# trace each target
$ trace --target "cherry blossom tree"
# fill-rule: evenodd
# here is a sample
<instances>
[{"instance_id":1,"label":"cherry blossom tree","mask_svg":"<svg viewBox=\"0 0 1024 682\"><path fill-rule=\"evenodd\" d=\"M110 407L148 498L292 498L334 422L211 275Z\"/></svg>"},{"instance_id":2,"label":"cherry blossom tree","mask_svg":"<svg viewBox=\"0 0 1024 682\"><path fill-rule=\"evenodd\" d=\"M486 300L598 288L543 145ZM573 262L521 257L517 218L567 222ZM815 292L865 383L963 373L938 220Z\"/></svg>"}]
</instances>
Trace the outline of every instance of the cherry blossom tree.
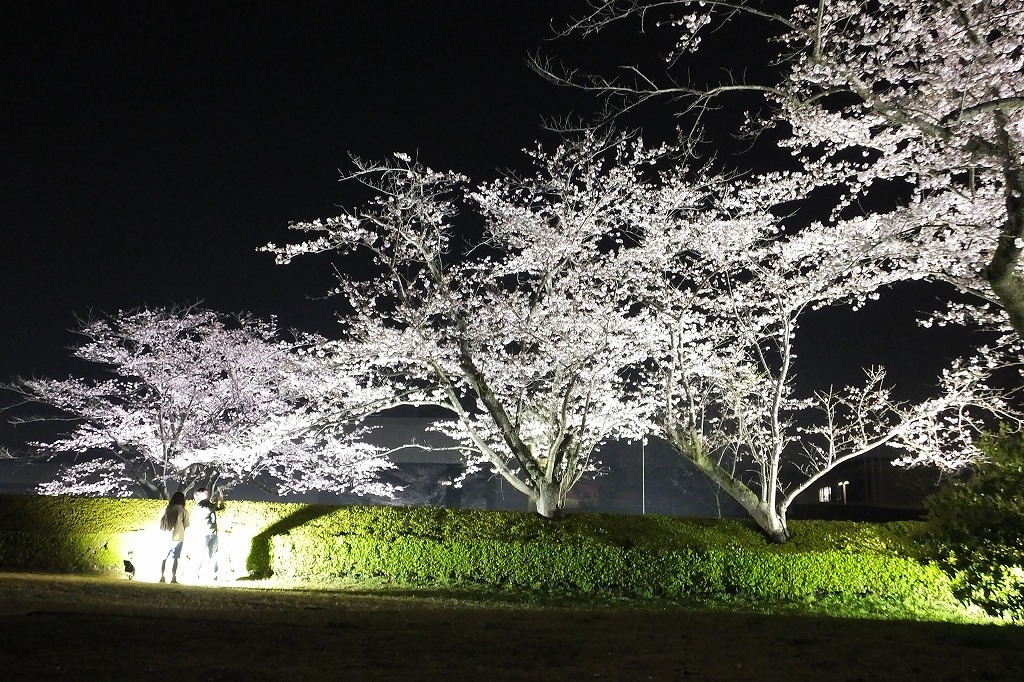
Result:
<instances>
[{"instance_id":1,"label":"cherry blossom tree","mask_svg":"<svg viewBox=\"0 0 1024 682\"><path fill-rule=\"evenodd\" d=\"M832 218L837 222L868 211L894 227L886 233L904 245L903 257L915 263L914 277L944 281L1002 307L1015 332L1024 337L1024 294L1020 258L1024 242L1024 182L1021 169L1024 140L1024 43L1020 29L1024 11L1017 0L881 0L869 3L852 0L820 0L792 6L770 0L669 0L662 2L595 0L589 12L573 21L563 33L591 36L635 20L642 31L669 39L660 72L635 66L618 70L614 78L561 68L549 60L535 59L536 68L553 81L602 94L611 112L620 112L651 102L670 102L677 111L703 117L730 103L749 104L751 93L764 97L769 112L749 115L747 133L758 134L772 128L781 145L800 163L807 193L821 187L837 199ZM747 37L752 22L762 23L775 48L728 50L732 54L755 54L778 68L754 68L764 77L758 82L748 69L731 71L718 82L681 77L708 45L724 34L730 46ZM770 183L779 174L769 173L763 180Z\"/></svg>"},{"instance_id":2,"label":"cherry blossom tree","mask_svg":"<svg viewBox=\"0 0 1024 682\"><path fill-rule=\"evenodd\" d=\"M390 465L375 448L365 445L354 430L331 432L313 429L303 410L308 379L295 351L317 339L302 336L291 342L282 341L273 323L246 316L229 317L193 306L185 309L143 309L83 320L77 332L86 339L73 353L94 368L85 378L47 379L19 379L5 387L23 402L51 407L57 413L24 419L73 424L63 437L30 444L48 456L79 452L75 462L63 466L54 480L39 485L42 494L127 496L140 488L147 496L167 498L172 481L185 491L199 482L223 490L241 482L270 477L280 492L350 489L387 495L387 487L376 482L375 472Z\"/></svg>"},{"instance_id":3,"label":"cherry blossom tree","mask_svg":"<svg viewBox=\"0 0 1024 682\"><path fill-rule=\"evenodd\" d=\"M998 356L993 350L980 360L957 360L939 376L934 397L910 404L894 398L883 368L868 368L863 384L807 393L795 384L798 357L794 349L803 320L824 306L863 305L885 286L906 276L893 262L891 242L881 238L875 221L847 221L841 233L833 226L814 225L791 236L777 231L773 215L676 225L675 232L647 241L644 261L661 286L652 288L660 333L644 378L653 428L682 455L743 506L771 539L782 542L788 538L787 511L798 496L835 467L884 447L902 450L903 464L927 463L950 469L959 468L979 455L973 441L993 417L1016 417L1003 392L992 387L989 361ZM735 232L732 244L722 244L723 226Z\"/></svg>"},{"instance_id":4,"label":"cherry blossom tree","mask_svg":"<svg viewBox=\"0 0 1024 682\"><path fill-rule=\"evenodd\" d=\"M667 439L742 502L772 537L785 538L785 511L795 496L835 464L883 444L905 448L902 463L960 467L979 453L969 442L979 416L963 410L970 401L1005 417L1006 404L984 377L995 365L1019 365L1024 303L1019 257L1024 244L1024 190L1021 183L1021 145L1024 128L1024 51L1019 26L1024 10L1015 0L882 0L873 3L827 0L793 6L765 0L673 0L654 2L595 0L588 13L570 23L563 35L595 36L635 22L650 45L664 37L668 46L658 63L635 61L609 76L558 67L553 61L535 60L535 68L554 82L598 93L606 100L603 115L614 118L659 101L700 124L729 104L752 106L745 128L765 152L764 139L773 137L787 154L774 156L779 168L754 180L764 187L789 186L790 190L744 206L744 210L799 211L802 198L835 199L824 226L789 219L785 228L800 235L776 242L779 254L751 253L749 264L732 270L718 288L743 297L733 303L739 327L723 335L737 355L724 353L740 375L689 379L684 366L706 366L682 355L685 344L674 340L665 375L670 379L662 423ZM861 257L888 270L884 281L925 280L945 282L998 308L953 302L924 323L984 325L976 357L955 362L939 380L942 397L914 407L893 402L875 370L865 385L797 400L787 378L792 372L792 345L800 318L821 305L835 305L887 286ZM756 54L767 63L729 71L723 80L699 79L689 69L722 35L731 49L710 54ZM832 292L818 285L802 291L808 274L829 282L828 262L850 269ZM759 52L734 47L758 21L771 41ZM783 492L778 472L798 460L803 482ZM789 269L800 262L783 255L799 243L816 267ZM739 453L757 464L737 483ZM807 427L807 411L816 404L824 421ZM768 104L759 111L754 96Z\"/></svg>"},{"instance_id":5,"label":"cherry blossom tree","mask_svg":"<svg viewBox=\"0 0 1024 682\"><path fill-rule=\"evenodd\" d=\"M616 247L625 228L652 219L642 173L656 156L629 140L590 136L577 143L565 143L553 152L533 151L536 173L526 178L507 177L469 190L464 176L432 170L400 153L389 163L369 163L356 159L354 177L376 191L378 196L362 209L329 220L294 224L292 228L316 236L298 245L268 247L282 264L303 253L334 252L351 258L338 267L337 293L347 304L341 339L319 349L334 372L324 374L323 423L336 423L401 405L441 407L455 418L438 426L463 447L468 473L485 466L532 500L541 516L556 517L561 513L568 489L596 468L595 451L604 439L637 433L635 410L626 397L622 368L638 361L644 319L626 314L629 303L614 291L621 280ZM474 218L483 223L480 244L459 245L457 235L472 227ZM354 263L373 264L361 277ZM341 383L332 393L330 375Z\"/></svg>"}]
</instances>

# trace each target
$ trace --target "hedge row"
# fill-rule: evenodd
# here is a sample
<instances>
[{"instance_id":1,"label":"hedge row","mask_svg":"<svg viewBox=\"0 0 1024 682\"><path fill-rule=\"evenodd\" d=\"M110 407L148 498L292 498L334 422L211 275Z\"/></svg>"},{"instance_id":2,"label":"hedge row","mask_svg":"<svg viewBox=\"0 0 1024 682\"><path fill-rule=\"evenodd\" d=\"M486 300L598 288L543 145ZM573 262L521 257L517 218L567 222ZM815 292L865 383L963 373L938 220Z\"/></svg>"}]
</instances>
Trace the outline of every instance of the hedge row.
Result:
<instances>
[{"instance_id":1,"label":"hedge row","mask_svg":"<svg viewBox=\"0 0 1024 682\"><path fill-rule=\"evenodd\" d=\"M317 582L344 578L441 586L480 585L517 589L582 592L678 598L733 594L756 599L793 599L870 596L901 603L950 602L949 580L933 565L923 563L916 557L915 522L880 524L815 521L792 522L793 540L783 545L771 544L752 526L741 521L581 514L554 523L522 512L310 505L236 502L221 512L222 559L236 575L277 576ZM71 572L121 571L123 557L139 550L143 537L160 537L155 524L164 503L158 501L0 496L0 570L45 570Z\"/></svg>"},{"instance_id":2,"label":"hedge row","mask_svg":"<svg viewBox=\"0 0 1024 682\"><path fill-rule=\"evenodd\" d=\"M279 576L309 581L370 578L387 582L451 586L474 584L508 588L676 598L739 595L755 599L801 599L831 595L850 597L869 595L902 603L950 602L949 582L936 566L920 562L908 554L888 551L892 546L909 547L909 524L896 528L871 528L861 524L847 524L845 533L818 521L796 525L802 541L780 546L768 543L752 528L739 522L647 517L574 516L554 524L526 514L482 513L497 516L491 523L511 531L497 537L474 525L463 538L439 520L465 519L465 513L431 510L427 516L387 509L380 523L351 532L352 515L328 515L292 532L272 537L272 570ZM843 540L839 545L829 543L810 550L814 537ZM413 533L411 525L431 533ZM622 534L630 526L636 534Z\"/></svg>"}]
</instances>

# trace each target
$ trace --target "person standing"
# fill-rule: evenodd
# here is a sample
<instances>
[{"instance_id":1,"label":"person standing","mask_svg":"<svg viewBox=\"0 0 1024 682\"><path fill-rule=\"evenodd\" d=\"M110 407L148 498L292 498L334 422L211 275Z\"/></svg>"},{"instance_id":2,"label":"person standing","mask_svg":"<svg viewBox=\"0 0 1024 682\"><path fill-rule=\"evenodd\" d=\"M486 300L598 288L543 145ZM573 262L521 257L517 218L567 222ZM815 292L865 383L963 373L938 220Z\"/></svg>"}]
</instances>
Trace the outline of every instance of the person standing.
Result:
<instances>
[{"instance_id":1,"label":"person standing","mask_svg":"<svg viewBox=\"0 0 1024 682\"><path fill-rule=\"evenodd\" d=\"M189 525L189 516L185 506L185 498L183 492L179 491L172 495L161 517L160 524L160 529L169 533L169 543L167 551L161 563L160 582L165 582L166 567L168 559L172 559L170 583L177 583L176 575L185 536L185 530Z\"/></svg>"},{"instance_id":2,"label":"person standing","mask_svg":"<svg viewBox=\"0 0 1024 682\"><path fill-rule=\"evenodd\" d=\"M196 504L196 513L199 519L199 524L204 534L204 546L197 571L197 577L202 577L204 570L209 574L213 581L217 581L218 567L217 554L219 549L217 516L217 512L223 508L222 498L212 499L210 491L202 487L195 490L194 497Z\"/></svg>"}]
</instances>

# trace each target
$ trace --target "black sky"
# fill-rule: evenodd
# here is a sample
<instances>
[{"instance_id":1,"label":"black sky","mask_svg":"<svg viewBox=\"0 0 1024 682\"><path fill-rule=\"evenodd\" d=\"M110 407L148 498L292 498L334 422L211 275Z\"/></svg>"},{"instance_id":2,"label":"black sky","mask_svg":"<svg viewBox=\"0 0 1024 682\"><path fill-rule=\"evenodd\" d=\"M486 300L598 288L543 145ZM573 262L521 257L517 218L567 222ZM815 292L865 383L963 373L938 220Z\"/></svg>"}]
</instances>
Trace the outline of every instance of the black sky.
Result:
<instances>
[{"instance_id":1,"label":"black sky","mask_svg":"<svg viewBox=\"0 0 1024 682\"><path fill-rule=\"evenodd\" d=\"M421 2L147 2L26 2L0 9L3 182L0 186L0 224L3 230L0 377L60 373L76 314L204 300L213 309L280 315L288 324L317 326L330 318L331 303L306 301L329 287L329 271L323 262L280 267L254 249L269 241L288 241L287 222L333 215L345 189L336 181L349 151L371 158L397 151L418 152L431 166L458 169L482 180L518 160L518 151L540 135L540 116L568 111L573 96L537 78L524 64L525 56L546 38L553 9L567 13L581 3L534 0Z\"/></svg>"}]
</instances>

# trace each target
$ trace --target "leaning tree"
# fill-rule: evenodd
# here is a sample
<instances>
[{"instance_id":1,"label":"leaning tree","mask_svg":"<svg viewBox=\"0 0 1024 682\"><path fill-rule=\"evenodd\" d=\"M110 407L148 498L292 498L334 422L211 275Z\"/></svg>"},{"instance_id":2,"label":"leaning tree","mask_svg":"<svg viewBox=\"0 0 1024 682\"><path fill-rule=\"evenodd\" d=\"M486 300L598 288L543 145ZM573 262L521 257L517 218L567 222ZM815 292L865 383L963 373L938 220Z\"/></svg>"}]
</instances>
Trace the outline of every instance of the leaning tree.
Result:
<instances>
[{"instance_id":1,"label":"leaning tree","mask_svg":"<svg viewBox=\"0 0 1024 682\"><path fill-rule=\"evenodd\" d=\"M246 316L229 316L196 307L177 309L142 309L82 320L77 331L86 340L74 350L74 357L87 361L92 369L85 376L62 379L19 379L4 387L21 402L49 408L36 416L16 418L18 422L35 421L72 425L56 438L30 444L44 454L64 462L54 480L39 484L40 493L129 496L137 487L150 497L167 498L172 482L187 490L198 482L223 488L269 476L282 493L308 489L351 489L386 494L388 489L377 482L374 474L389 463L373 448L361 443L356 433L335 433L313 430L303 411L310 378L295 352L316 340L309 336L284 342L273 323ZM74 461L67 463L68 453L78 453Z\"/></svg>"},{"instance_id":2,"label":"leaning tree","mask_svg":"<svg viewBox=\"0 0 1024 682\"><path fill-rule=\"evenodd\" d=\"M771 213L717 215L712 205L700 212L693 210L662 233L649 235L637 249L637 272L644 273L641 299L652 314L650 357L641 370L639 401L646 404L653 428L685 458L734 498L775 542L788 539L787 511L797 497L836 467L885 447L901 450L904 463L928 463L952 470L977 456L973 441L992 417L1013 418L1013 410L1002 391L991 385L991 365L1003 364L1004 347L994 344L981 359L957 360L938 377L934 397L912 403L896 400L881 368L867 369L863 384L810 392L795 382L799 359L795 349L802 323L817 310L829 306L862 306L883 288L905 277L891 242L880 237L876 221L846 221L841 228L816 224L790 235L780 230ZM760 199L750 195L722 204L753 207Z\"/></svg>"}]
</instances>

